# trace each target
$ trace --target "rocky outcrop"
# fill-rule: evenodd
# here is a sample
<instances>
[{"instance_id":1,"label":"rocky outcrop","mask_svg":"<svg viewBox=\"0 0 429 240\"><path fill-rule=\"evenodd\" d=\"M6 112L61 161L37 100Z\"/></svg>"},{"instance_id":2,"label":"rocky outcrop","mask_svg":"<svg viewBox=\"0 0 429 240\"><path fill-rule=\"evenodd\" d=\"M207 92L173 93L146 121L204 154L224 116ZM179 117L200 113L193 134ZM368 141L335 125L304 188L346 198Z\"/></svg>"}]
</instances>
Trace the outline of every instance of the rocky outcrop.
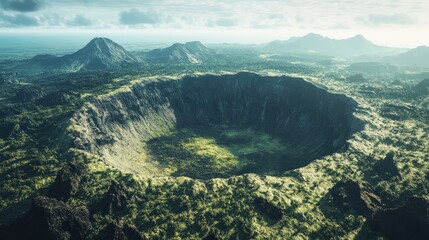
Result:
<instances>
[{"instance_id":1,"label":"rocky outcrop","mask_svg":"<svg viewBox=\"0 0 429 240\"><path fill-rule=\"evenodd\" d=\"M374 165L374 169L381 177L385 178L389 178L399 176L400 178L400 174L398 169L394 161L394 153L390 152L391 153L388 153L384 159L380 160Z\"/></svg>"},{"instance_id":2,"label":"rocky outcrop","mask_svg":"<svg viewBox=\"0 0 429 240\"><path fill-rule=\"evenodd\" d=\"M70 103L71 100L73 96L74 96L78 95L74 93L69 91L64 91L60 90L60 91L53 92L48 94L42 98L37 101L40 104L46 106L52 107L65 104Z\"/></svg>"},{"instance_id":3,"label":"rocky outcrop","mask_svg":"<svg viewBox=\"0 0 429 240\"><path fill-rule=\"evenodd\" d=\"M96 239L101 240L142 240L146 239L140 234L136 228L126 224L122 227L118 225L113 223L109 223L108 225L101 230Z\"/></svg>"},{"instance_id":4,"label":"rocky outcrop","mask_svg":"<svg viewBox=\"0 0 429 240\"><path fill-rule=\"evenodd\" d=\"M283 212L282 209L281 209L264 198L260 197L256 197L253 202L255 206L256 209L261 213L271 219L275 221L279 221L283 216Z\"/></svg>"},{"instance_id":5,"label":"rocky outcrop","mask_svg":"<svg viewBox=\"0 0 429 240\"><path fill-rule=\"evenodd\" d=\"M370 217L378 210L382 207L381 198L375 194L374 189L369 183L359 181L349 180L345 180L347 181L342 181L336 184L329 192L333 199L333 201L337 206L342 208L346 210L353 210L360 214L365 216Z\"/></svg>"},{"instance_id":6,"label":"rocky outcrop","mask_svg":"<svg viewBox=\"0 0 429 240\"><path fill-rule=\"evenodd\" d=\"M298 149L303 149L301 155L295 157L301 161L291 162L283 171L304 166L315 159L345 148L346 141L353 132L357 130L360 123L353 115L356 103L344 96L330 93L301 79L288 77L266 77L250 73L240 73L233 75L221 75L189 76L182 79L161 79L150 81L144 81L131 87L129 91L123 91L96 99L85 105L71 120L73 141L74 146L102 158L109 164L125 172L156 174L159 167L156 162L137 160L146 142L176 127L201 127L220 124L227 124L264 131L282 139Z\"/></svg>"},{"instance_id":7,"label":"rocky outcrop","mask_svg":"<svg viewBox=\"0 0 429 240\"><path fill-rule=\"evenodd\" d=\"M54 198L59 200L66 201L71 196L75 194L78 190L81 178L87 170L87 168L84 163L80 162L74 162L67 165L60 170L58 172L54 183L51 187L48 193L48 197Z\"/></svg>"},{"instance_id":8,"label":"rocky outcrop","mask_svg":"<svg viewBox=\"0 0 429 240\"><path fill-rule=\"evenodd\" d=\"M19 82L16 79L16 73L11 74L11 73L0 72L0 85L15 84Z\"/></svg>"},{"instance_id":9,"label":"rocky outcrop","mask_svg":"<svg viewBox=\"0 0 429 240\"><path fill-rule=\"evenodd\" d=\"M411 197L404 206L394 209L390 209L378 212L370 223L373 230L381 233L389 239L395 240L403 239L416 240L427 239L429 235L429 201L427 198L415 197Z\"/></svg>"},{"instance_id":10,"label":"rocky outcrop","mask_svg":"<svg viewBox=\"0 0 429 240\"><path fill-rule=\"evenodd\" d=\"M63 202L45 197L36 197L33 202L31 209L26 214L11 225L0 230L1 239L10 240L24 239L65 240L75 240L86 239L87 234L91 225L89 219L89 211L84 207L73 207Z\"/></svg>"},{"instance_id":11,"label":"rocky outcrop","mask_svg":"<svg viewBox=\"0 0 429 240\"><path fill-rule=\"evenodd\" d=\"M31 102L40 99L46 95L47 94L40 89L34 86L25 86L18 90L19 91L15 94L14 99L15 101L20 102Z\"/></svg>"},{"instance_id":12,"label":"rocky outcrop","mask_svg":"<svg viewBox=\"0 0 429 240\"><path fill-rule=\"evenodd\" d=\"M100 203L96 206L96 211L100 211L104 213L111 214L116 213L114 212L125 210L128 204L132 202L134 200L131 191L121 184L114 181L113 180L108 190L106 193Z\"/></svg>"},{"instance_id":13,"label":"rocky outcrop","mask_svg":"<svg viewBox=\"0 0 429 240\"><path fill-rule=\"evenodd\" d=\"M416 95L421 96L429 95L429 79L424 79L426 80L423 80L419 83L413 87L413 90Z\"/></svg>"}]
</instances>

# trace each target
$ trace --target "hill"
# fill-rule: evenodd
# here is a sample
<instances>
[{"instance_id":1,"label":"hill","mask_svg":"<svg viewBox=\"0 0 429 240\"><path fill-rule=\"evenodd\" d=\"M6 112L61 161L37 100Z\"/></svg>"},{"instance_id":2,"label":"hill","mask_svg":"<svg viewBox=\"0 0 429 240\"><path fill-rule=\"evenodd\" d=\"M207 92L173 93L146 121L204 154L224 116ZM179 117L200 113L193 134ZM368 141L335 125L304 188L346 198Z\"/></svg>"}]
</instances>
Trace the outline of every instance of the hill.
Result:
<instances>
[{"instance_id":1,"label":"hill","mask_svg":"<svg viewBox=\"0 0 429 240\"><path fill-rule=\"evenodd\" d=\"M421 46L416 48L415 48L408 51L404 53L396 55L383 58L381 61L401 66L414 66L425 67L429 67L429 47L427 46Z\"/></svg>"},{"instance_id":2,"label":"hill","mask_svg":"<svg viewBox=\"0 0 429 240\"><path fill-rule=\"evenodd\" d=\"M33 71L58 71L75 72L83 70L90 71L94 71L110 69L118 69L132 66L138 63L138 60L129 52L120 45L109 39L105 38L93 38L86 46L74 53L58 57L51 55L39 55L15 67L13 70L30 72Z\"/></svg>"},{"instance_id":3,"label":"hill","mask_svg":"<svg viewBox=\"0 0 429 240\"><path fill-rule=\"evenodd\" d=\"M171 46L166 48L156 49L146 53L143 53L143 58L150 62L157 63L180 64L200 64L210 60L213 56L214 52L208 48L198 41L194 41L192 42L188 42L184 44L176 43Z\"/></svg>"},{"instance_id":4,"label":"hill","mask_svg":"<svg viewBox=\"0 0 429 240\"><path fill-rule=\"evenodd\" d=\"M314 33L310 33L302 37L293 37L285 41L274 41L269 43L262 47L261 51L268 53L283 53L312 54L347 57L355 57L365 55L385 55L392 52L397 53L398 49L380 46L378 46L366 39L361 35L357 35L351 38L339 40L328 38Z\"/></svg>"}]
</instances>

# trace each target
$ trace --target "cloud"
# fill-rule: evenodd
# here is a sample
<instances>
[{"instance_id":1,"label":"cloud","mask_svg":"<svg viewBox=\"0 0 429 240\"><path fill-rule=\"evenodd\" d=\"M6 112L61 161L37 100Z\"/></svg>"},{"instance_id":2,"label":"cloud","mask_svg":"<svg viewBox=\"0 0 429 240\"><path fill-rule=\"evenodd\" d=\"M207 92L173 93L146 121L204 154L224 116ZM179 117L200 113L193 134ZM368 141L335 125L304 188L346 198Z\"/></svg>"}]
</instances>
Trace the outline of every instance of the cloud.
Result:
<instances>
[{"instance_id":1,"label":"cloud","mask_svg":"<svg viewBox=\"0 0 429 240\"><path fill-rule=\"evenodd\" d=\"M43 4L42 1L38 0L0 0L0 3L3 9L6 10L22 12L32 12L37 11L42 8Z\"/></svg>"},{"instance_id":2,"label":"cloud","mask_svg":"<svg viewBox=\"0 0 429 240\"><path fill-rule=\"evenodd\" d=\"M210 27L217 27L215 26L224 27L232 27L238 25L238 21L236 19L230 18L219 18L215 20L210 20L207 22L207 26Z\"/></svg>"},{"instance_id":3,"label":"cloud","mask_svg":"<svg viewBox=\"0 0 429 240\"><path fill-rule=\"evenodd\" d=\"M121 12L119 16L120 17L119 22L122 24L126 25L147 24L155 24L163 22L164 19L157 12L153 11L149 12L150 11L141 11L137 9L133 8L129 10Z\"/></svg>"},{"instance_id":4,"label":"cloud","mask_svg":"<svg viewBox=\"0 0 429 240\"><path fill-rule=\"evenodd\" d=\"M416 23L416 21L407 15L405 14L369 14L368 16L364 17L359 17L354 20L359 24L364 25L407 25Z\"/></svg>"},{"instance_id":5,"label":"cloud","mask_svg":"<svg viewBox=\"0 0 429 240\"><path fill-rule=\"evenodd\" d=\"M4 26L4 27L31 26L36 26L40 25L39 19L25 15L26 14L0 14L0 25Z\"/></svg>"},{"instance_id":6,"label":"cloud","mask_svg":"<svg viewBox=\"0 0 429 240\"><path fill-rule=\"evenodd\" d=\"M82 15L76 15L74 19L73 20L68 22L68 25L71 26L90 26L92 25L92 21L84 16Z\"/></svg>"},{"instance_id":7,"label":"cloud","mask_svg":"<svg viewBox=\"0 0 429 240\"><path fill-rule=\"evenodd\" d=\"M305 23L306 22L304 18L302 16L298 15L296 15L295 18L295 22L298 23Z\"/></svg>"},{"instance_id":8,"label":"cloud","mask_svg":"<svg viewBox=\"0 0 429 240\"><path fill-rule=\"evenodd\" d=\"M330 29L350 29L350 26L346 23L338 22L333 25L328 28Z\"/></svg>"}]
</instances>

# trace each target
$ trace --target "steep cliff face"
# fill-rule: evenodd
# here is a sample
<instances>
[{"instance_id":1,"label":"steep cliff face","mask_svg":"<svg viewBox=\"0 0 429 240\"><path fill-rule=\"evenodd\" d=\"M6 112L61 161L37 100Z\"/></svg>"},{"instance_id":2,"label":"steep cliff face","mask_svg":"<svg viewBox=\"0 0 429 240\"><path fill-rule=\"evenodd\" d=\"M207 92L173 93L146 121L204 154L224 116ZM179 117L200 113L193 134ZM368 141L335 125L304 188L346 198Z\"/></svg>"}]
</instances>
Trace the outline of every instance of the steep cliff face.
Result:
<instances>
[{"instance_id":1,"label":"steep cliff face","mask_svg":"<svg viewBox=\"0 0 429 240\"><path fill-rule=\"evenodd\" d=\"M161 136L175 127L192 127L225 124L261 130L280 138L292 145L305 150L301 157L302 161L294 167L303 166L316 159L339 150L345 146L347 138L353 133L356 121L352 114L356 104L344 96L332 94L301 79L286 77L266 77L248 73L240 73L233 75L211 75L186 77L178 80L162 79L135 84L130 90L97 99L88 104L72 118L72 122L75 147L100 157L110 164L124 171L148 174L157 174L160 167L158 162L148 157L142 156L142 149L148 140Z\"/></svg>"}]
</instances>

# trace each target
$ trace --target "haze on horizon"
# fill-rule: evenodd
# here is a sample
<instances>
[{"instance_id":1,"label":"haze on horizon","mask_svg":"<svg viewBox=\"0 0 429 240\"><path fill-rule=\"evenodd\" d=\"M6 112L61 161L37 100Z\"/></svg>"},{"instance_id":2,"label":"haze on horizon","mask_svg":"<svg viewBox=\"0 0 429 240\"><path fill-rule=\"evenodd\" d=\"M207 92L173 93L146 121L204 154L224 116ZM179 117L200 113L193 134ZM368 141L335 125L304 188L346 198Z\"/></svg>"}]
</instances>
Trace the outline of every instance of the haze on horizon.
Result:
<instances>
[{"instance_id":1,"label":"haze on horizon","mask_svg":"<svg viewBox=\"0 0 429 240\"><path fill-rule=\"evenodd\" d=\"M361 34L374 43L381 45L412 48L421 45L429 45L429 23L426 17L429 7L429 2L425 0L406 1L402 0L353 1L343 0L325 0L321 1L313 0L253 0L249 1L239 0L211 0L207 1L185 0L127 0L114 2L105 0L78 0L73 2L64 0L0 0L0 38L10 37L47 36L79 36L87 38L98 36L143 39L148 42L179 42L198 40L208 43L234 42L239 43L263 43L278 39L284 40L294 36L301 36L311 32L338 39L351 37L357 34Z\"/></svg>"}]
</instances>

